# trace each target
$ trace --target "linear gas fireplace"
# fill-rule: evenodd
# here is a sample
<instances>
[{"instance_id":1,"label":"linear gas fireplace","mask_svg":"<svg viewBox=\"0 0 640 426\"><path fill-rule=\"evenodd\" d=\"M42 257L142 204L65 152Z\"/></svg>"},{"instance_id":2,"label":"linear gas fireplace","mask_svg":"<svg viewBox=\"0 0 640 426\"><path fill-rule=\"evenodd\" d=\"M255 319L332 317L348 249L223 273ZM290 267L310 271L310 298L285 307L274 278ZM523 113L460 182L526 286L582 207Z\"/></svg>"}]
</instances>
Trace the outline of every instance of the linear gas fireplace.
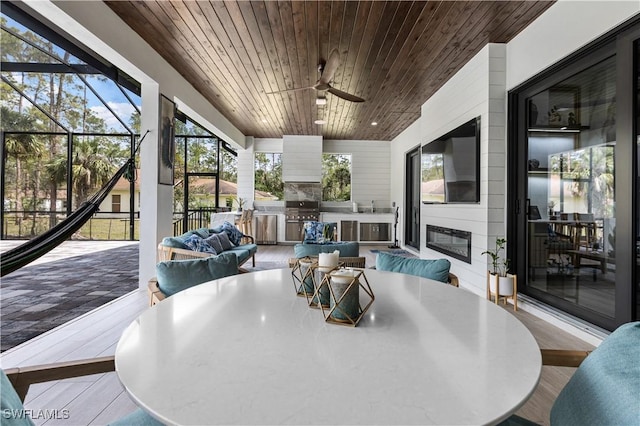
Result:
<instances>
[{"instance_id":1,"label":"linear gas fireplace","mask_svg":"<svg viewBox=\"0 0 640 426\"><path fill-rule=\"evenodd\" d=\"M426 225L427 232L426 243L426 247L471 264L471 232L452 229L438 226Z\"/></svg>"}]
</instances>

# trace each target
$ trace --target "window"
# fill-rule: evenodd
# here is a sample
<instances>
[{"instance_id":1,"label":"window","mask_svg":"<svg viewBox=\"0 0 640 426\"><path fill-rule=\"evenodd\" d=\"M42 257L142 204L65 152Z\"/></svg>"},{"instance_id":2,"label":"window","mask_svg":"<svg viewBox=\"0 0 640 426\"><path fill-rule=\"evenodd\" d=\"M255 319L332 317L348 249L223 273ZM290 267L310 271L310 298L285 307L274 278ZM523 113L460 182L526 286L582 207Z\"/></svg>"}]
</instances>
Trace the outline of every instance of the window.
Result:
<instances>
[{"instance_id":1,"label":"window","mask_svg":"<svg viewBox=\"0 0 640 426\"><path fill-rule=\"evenodd\" d=\"M283 200L284 186L282 179L282 154L278 153L256 152L254 165L255 175L255 184L254 199L257 201L268 201Z\"/></svg>"},{"instance_id":2,"label":"window","mask_svg":"<svg viewBox=\"0 0 640 426\"><path fill-rule=\"evenodd\" d=\"M322 181L323 201L338 202L347 201L351 200L351 154L323 154L322 161Z\"/></svg>"},{"instance_id":3,"label":"window","mask_svg":"<svg viewBox=\"0 0 640 426\"><path fill-rule=\"evenodd\" d=\"M121 195L117 194L118 195L114 194L113 196L112 194L112 209L111 207L112 212L117 213L121 212Z\"/></svg>"}]
</instances>

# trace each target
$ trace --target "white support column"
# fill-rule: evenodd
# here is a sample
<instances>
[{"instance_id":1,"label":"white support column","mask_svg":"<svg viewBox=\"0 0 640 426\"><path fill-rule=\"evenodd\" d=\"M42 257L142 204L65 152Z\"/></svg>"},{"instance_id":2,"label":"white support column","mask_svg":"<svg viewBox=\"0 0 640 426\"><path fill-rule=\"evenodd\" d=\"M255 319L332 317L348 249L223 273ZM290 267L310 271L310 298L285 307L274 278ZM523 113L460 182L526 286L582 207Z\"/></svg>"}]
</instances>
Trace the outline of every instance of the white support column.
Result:
<instances>
[{"instance_id":1,"label":"white support column","mask_svg":"<svg viewBox=\"0 0 640 426\"><path fill-rule=\"evenodd\" d=\"M139 176L141 192L140 197L140 234L139 257L139 287L143 289L147 286L148 280L155 275L155 266L157 262L157 246L164 236L172 236L173 190L173 185L158 185L159 127L159 116L160 92L158 84L152 82L142 83L141 134L151 130L142 143L140 149L140 167L141 171Z\"/></svg>"}]
</instances>

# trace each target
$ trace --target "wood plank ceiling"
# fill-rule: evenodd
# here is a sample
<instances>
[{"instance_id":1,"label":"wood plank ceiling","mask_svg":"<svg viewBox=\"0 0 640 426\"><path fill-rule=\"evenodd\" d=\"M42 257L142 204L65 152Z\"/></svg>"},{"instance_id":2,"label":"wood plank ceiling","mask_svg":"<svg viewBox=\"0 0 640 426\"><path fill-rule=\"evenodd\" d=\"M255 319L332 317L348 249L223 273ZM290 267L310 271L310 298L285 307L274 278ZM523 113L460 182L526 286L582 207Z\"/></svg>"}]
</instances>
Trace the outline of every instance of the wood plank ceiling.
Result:
<instances>
[{"instance_id":1,"label":"wood plank ceiling","mask_svg":"<svg viewBox=\"0 0 640 426\"><path fill-rule=\"evenodd\" d=\"M489 42L501 43L509 41L550 6L552 1L240 1L147 0L143 1L106 1L107 5L156 50L244 134L261 138L280 137L284 134L322 135L326 139L391 140L420 116L420 108L444 83ZM318 64L327 59L333 49L339 50L340 62L333 81L334 87L365 99L364 103L354 103L311 89L270 94L282 90L312 86L319 77ZM315 98L325 95L328 101L324 106L316 105ZM326 119L325 125L313 124L316 119Z\"/></svg>"}]
</instances>

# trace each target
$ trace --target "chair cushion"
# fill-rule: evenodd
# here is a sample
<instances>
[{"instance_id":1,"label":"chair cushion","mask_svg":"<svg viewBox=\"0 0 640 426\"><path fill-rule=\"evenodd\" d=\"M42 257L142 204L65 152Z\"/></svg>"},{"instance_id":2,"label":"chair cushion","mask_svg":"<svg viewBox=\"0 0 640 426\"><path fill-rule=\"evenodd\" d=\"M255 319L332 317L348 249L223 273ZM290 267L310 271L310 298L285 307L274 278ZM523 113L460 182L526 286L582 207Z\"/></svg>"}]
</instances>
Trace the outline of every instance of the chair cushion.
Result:
<instances>
[{"instance_id":1,"label":"chair cushion","mask_svg":"<svg viewBox=\"0 0 640 426\"><path fill-rule=\"evenodd\" d=\"M219 255L200 259L178 260L174 260L159 262L156 267L156 274L159 288L167 297L188 288L209 281L237 274L238 272L238 260L235 254L228 253L224 253Z\"/></svg>"},{"instance_id":2,"label":"chair cushion","mask_svg":"<svg viewBox=\"0 0 640 426\"><path fill-rule=\"evenodd\" d=\"M234 247L226 252L224 253L231 253L235 254L238 258L238 263L239 265L243 263L257 252L257 245L252 243L253 244L246 244Z\"/></svg>"},{"instance_id":3,"label":"chair cushion","mask_svg":"<svg viewBox=\"0 0 640 426\"><path fill-rule=\"evenodd\" d=\"M337 249L340 253L340 257L359 257L359 242L330 242L332 243L320 244L296 244L294 247L294 254L296 258L301 258L309 256L318 256L319 253L331 253Z\"/></svg>"},{"instance_id":4,"label":"chair cushion","mask_svg":"<svg viewBox=\"0 0 640 426\"><path fill-rule=\"evenodd\" d=\"M22 402L10 381L4 371L0 369L0 387L1 391L0 396L0 417L2 425L13 426L33 426L34 424L30 418L26 414ZM10 415L13 413L19 414L15 416Z\"/></svg>"},{"instance_id":5,"label":"chair cushion","mask_svg":"<svg viewBox=\"0 0 640 426\"><path fill-rule=\"evenodd\" d=\"M448 276L451 263L446 259L430 259L407 258L383 252L378 252L376 259L376 269L384 271L398 272L422 277L448 283Z\"/></svg>"},{"instance_id":6,"label":"chair cushion","mask_svg":"<svg viewBox=\"0 0 640 426\"><path fill-rule=\"evenodd\" d=\"M164 424L156 420L149 415L145 413L142 409L136 409L136 410L122 418L110 423L109 422L109 426L164 426Z\"/></svg>"},{"instance_id":7,"label":"chair cushion","mask_svg":"<svg viewBox=\"0 0 640 426\"><path fill-rule=\"evenodd\" d=\"M552 406L550 419L552 425L640 425L640 321L622 325L609 336L586 358L560 393Z\"/></svg>"}]
</instances>

